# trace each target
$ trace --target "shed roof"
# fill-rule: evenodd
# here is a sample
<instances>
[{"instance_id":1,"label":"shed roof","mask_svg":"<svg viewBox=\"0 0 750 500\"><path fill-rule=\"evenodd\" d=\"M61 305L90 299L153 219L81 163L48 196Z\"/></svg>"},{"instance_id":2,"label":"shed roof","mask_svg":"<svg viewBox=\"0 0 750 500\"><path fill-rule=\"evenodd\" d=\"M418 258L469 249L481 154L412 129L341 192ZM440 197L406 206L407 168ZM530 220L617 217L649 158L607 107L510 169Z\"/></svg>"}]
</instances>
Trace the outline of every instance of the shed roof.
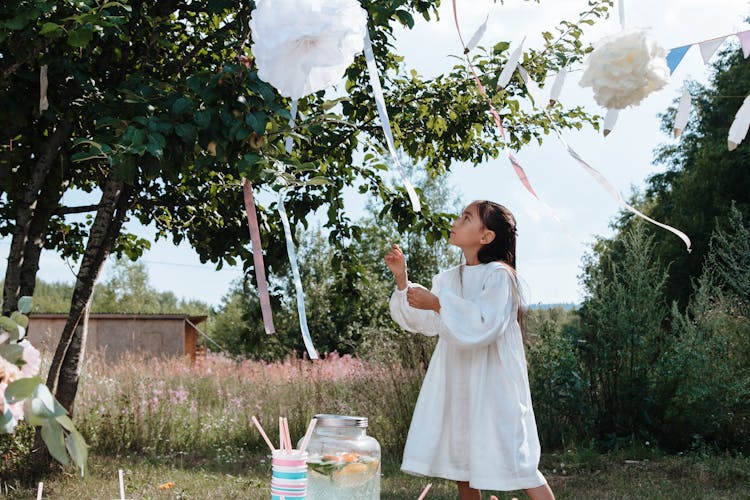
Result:
<instances>
[{"instance_id":1,"label":"shed roof","mask_svg":"<svg viewBox=\"0 0 750 500\"><path fill-rule=\"evenodd\" d=\"M207 315L166 314L151 314L129 313L90 313L89 319L127 320L143 319L144 320L187 320L195 324L204 322L207 318ZM68 314L62 313L33 313L29 315L30 319L38 318L41 319L63 319L68 317Z\"/></svg>"}]
</instances>

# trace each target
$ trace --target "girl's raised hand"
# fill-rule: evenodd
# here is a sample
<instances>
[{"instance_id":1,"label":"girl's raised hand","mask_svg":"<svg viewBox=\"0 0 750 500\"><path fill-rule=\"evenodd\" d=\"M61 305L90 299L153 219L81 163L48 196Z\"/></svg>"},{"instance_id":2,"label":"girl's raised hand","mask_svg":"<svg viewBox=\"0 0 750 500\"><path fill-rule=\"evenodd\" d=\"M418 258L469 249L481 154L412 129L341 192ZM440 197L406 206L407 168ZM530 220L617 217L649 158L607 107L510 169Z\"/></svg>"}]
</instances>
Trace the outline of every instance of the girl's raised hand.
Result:
<instances>
[{"instance_id":1,"label":"girl's raised hand","mask_svg":"<svg viewBox=\"0 0 750 500\"><path fill-rule=\"evenodd\" d=\"M403 290L407 287L408 283L406 264L405 256L397 244L393 244L390 250L385 254L384 259L387 266L394 276L399 290Z\"/></svg>"},{"instance_id":2,"label":"girl's raised hand","mask_svg":"<svg viewBox=\"0 0 750 500\"><path fill-rule=\"evenodd\" d=\"M385 254L384 259L387 266L396 278L402 275L406 275L406 261L403 253L397 244L393 244L390 250Z\"/></svg>"}]
</instances>

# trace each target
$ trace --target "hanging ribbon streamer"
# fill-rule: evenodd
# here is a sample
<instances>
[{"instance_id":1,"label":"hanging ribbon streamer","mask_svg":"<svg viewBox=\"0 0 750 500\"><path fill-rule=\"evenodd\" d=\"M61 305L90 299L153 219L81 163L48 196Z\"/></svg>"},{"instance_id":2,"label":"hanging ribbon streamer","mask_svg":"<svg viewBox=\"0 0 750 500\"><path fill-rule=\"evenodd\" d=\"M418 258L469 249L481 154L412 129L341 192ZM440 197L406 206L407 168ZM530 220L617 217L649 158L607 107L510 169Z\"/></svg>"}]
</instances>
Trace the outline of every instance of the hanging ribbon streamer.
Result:
<instances>
[{"instance_id":1,"label":"hanging ribbon streamer","mask_svg":"<svg viewBox=\"0 0 750 500\"><path fill-rule=\"evenodd\" d=\"M728 149L731 151L735 150L738 146L745 138L750 127L750 95L744 100L742 105L736 114L728 134Z\"/></svg>"},{"instance_id":2,"label":"hanging ribbon streamer","mask_svg":"<svg viewBox=\"0 0 750 500\"><path fill-rule=\"evenodd\" d=\"M636 215L651 223L669 231L676 235L686 244L689 253L691 250L691 242L688 236L680 230L652 219L627 203L617 190L614 187L601 173L590 165L574 150L570 147L564 139L560 130L552 118L547 109L542 109L546 116L556 136L568 154L580 164L588 174L598 182L620 205ZM530 92L534 91L529 87Z\"/></svg>"},{"instance_id":3,"label":"hanging ribbon streamer","mask_svg":"<svg viewBox=\"0 0 750 500\"><path fill-rule=\"evenodd\" d=\"M278 211L281 218L284 230L287 249L295 287L299 320L300 327L304 343L310 359L318 359L318 354L313 344L307 323L304 296L295 248L290 225L284 202L288 188L283 188L279 191L278 200ZM293 99L291 109L291 116L289 122L290 129L294 129L298 100ZM293 140L291 136L288 136L285 141L285 147L287 154L290 154L293 148Z\"/></svg>"},{"instance_id":4,"label":"hanging ribbon streamer","mask_svg":"<svg viewBox=\"0 0 750 500\"><path fill-rule=\"evenodd\" d=\"M625 29L626 24L625 19L625 0L619 0L618 5L619 18L620 24L622 29Z\"/></svg>"},{"instance_id":5,"label":"hanging ribbon streamer","mask_svg":"<svg viewBox=\"0 0 750 500\"><path fill-rule=\"evenodd\" d=\"M375 60L371 41L367 29L365 33L364 53L365 57L371 84L381 124L386 140L387 146L393 162L397 169L403 184L408 194L414 211L421 212L421 204L418 196L406 174L399 160L395 145L382 89L380 81L380 77Z\"/></svg>"},{"instance_id":6,"label":"hanging ribbon streamer","mask_svg":"<svg viewBox=\"0 0 750 500\"><path fill-rule=\"evenodd\" d=\"M692 105L692 101L691 94L686 87L683 92L676 115L675 120L673 133L675 138L679 138L687 125Z\"/></svg>"},{"instance_id":7,"label":"hanging ribbon streamer","mask_svg":"<svg viewBox=\"0 0 750 500\"><path fill-rule=\"evenodd\" d=\"M507 86L513 74L518 66L519 60L522 54L525 37L524 38L518 47L514 51L509 58L498 79L497 88L503 88Z\"/></svg>"},{"instance_id":8,"label":"hanging ribbon streamer","mask_svg":"<svg viewBox=\"0 0 750 500\"><path fill-rule=\"evenodd\" d=\"M562 90L567 74L567 66L562 68L555 78L551 89L549 101L549 106L553 106L559 99Z\"/></svg>"},{"instance_id":9,"label":"hanging ribbon streamer","mask_svg":"<svg viewBox=\"0 0 750 500\"><path fill-rule=\"evenodd\" d=\"M603 128L603 135L606 137L611 133L617 121L619 114L620 110L616 109L609 109L606 114L604 119Z\"/></svg>"},{"instance_id":10,"label":"hanging ribbon streamer","mask_svg":"<svg viewBox=\"0 0 750 500\"><path fill-rule=\"evenodd\" d=\"M467 45L467 50L473 50L477 45L483 36L486 30L489 17L489 13L485 19L485 20L482 24L477 30L472 37Z\"/></svg>"},{"instance_id":11,"label":"hanging ribbon streamer","mask_svg":"<svg viewBox=\"0 0 750 500\"><path fill-rule=\"evenodd\" d=\"M457 12L456 0L452 0L454 19L461 44L464 49L464 54L478 89L488 106L492 117L502 137L504 150L519 179L524 186L533 196L539 200L539 198L532 187L525 172L508 147L505 131L500 115L492 104L488 96L484 87L478 77L470 59L466 45L463 39L458 21Z\"/></svg>"},{"instance_id":12,"label":"hanging ribbon streamer","mask_svg":"<svg viewBox=\"0 0 750 500\"><path fill-rule=\"evenodd\" d=\"M40 93L39 112L40 114L47 109L49 106L47 94L48 84L48 66L43 64L40 68Z\"/></svg>"},{"instance_id":13,"label":"hanging ribbon streamer","mask_svg":"<svg viewBox=\"0 0 750 500\"><path fill-rule=\"evenodd\" d=\"M266 279L260 234L256 207L253 194L253 187L251 182L244 178L242 182L245 207L252 244L254 267L263 321L266 334L271 334L275 333L275 329L273 321L268 284Z\"/></svg>"}]
</instances>

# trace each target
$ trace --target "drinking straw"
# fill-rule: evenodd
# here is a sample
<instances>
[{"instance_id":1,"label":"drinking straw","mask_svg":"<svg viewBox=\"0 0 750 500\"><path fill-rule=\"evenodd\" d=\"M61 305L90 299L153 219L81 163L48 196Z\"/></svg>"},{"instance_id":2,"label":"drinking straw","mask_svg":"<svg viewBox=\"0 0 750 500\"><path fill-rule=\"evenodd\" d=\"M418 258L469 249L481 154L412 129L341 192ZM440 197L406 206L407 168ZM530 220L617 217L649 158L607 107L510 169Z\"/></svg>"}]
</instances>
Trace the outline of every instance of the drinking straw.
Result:
<instances>
[{"instance_id":1,"label":"drinking straw","mask_svg":"<svg viewBox=\"0 0 750 500\"><path fill-rule=\"evenodd\" d=\"M283 417L279 416L279 432L280 448L278 449L285 449L284 426L283 428Z\"/></svg>"},{"instance_id":2,"label":"drinking straw","mask_svg":"<svg viewBox=\"0 0 750 500\"><path fill-rule=\"evenodd\" d=\"M43 487L43 482L39 482L38 486L37 499L37 500L41 500L42 499Z\"/></svg>"},{"instance_id":3,"label":"drinking straw","mask_svg":"<svg viewBox=\"0 0 750 500\"><path fill-rule=\"evenodd\" d=\"M123 471L122 469L118 469L119 482L120 496L121 500L125 500L124 482L123 477Z\"/></svg>"},{"instance_id":4,"label":"drinking straw","mask_svg":"<svg viewBox=\"0 0 750 500\"><path fill-rule=\"evenodd\" d=\"M254 424L259 431L261 435L272 452L276 450L275 449L272 443L264 431L261 425L255 416L252 416L252 420Z\"/></svg>"},{"instance_id":5,"label":"drinking straw","mask_svg":"<svg viewBox=\"0 0 750 500\"><path fill-rule=\"evenodd\" d=\"M300 452L304 452L307 447L313 431L317 423L317 419L313 418L310 422L307 429L299 450Z\"/></svg>"},{"instance_id":6,"label":"drinking straw","mask_svg":"<svg viewBox=\"0 0 750 500\"><path fill-rule=\"evenodd\" d=\"M290 433L289 428L288 421L287 417L284 417L283 420L284 426L284 430L285 446L288 454L291 454L292 449Z\"/></svg>"},{"instance_id":7,"label":"drinking straw","mask_svg":"<svg viewBox=\"0 0 750 500\"><path fill-rule=\"evenodd\" d=\"M424 489L418 498L418 500L422 500L425 498L431 487L431 483L424 488Z\"/></svg>"}]
</instances>

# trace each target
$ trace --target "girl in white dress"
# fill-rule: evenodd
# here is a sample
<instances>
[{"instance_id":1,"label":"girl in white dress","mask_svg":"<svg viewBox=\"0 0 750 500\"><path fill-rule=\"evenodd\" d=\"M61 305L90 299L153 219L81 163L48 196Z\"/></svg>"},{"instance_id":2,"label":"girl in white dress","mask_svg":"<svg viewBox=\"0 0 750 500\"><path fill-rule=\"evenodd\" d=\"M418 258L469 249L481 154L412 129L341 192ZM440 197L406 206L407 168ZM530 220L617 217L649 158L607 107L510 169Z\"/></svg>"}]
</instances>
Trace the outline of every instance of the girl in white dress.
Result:
<instances>
[{"instance_id":1,"label":"girl in white dress","mask_svg":"<svg viewBox=\"0 0 750 500\"><path fill-rule=\"evenodd\" d=\"M391 317L406 330L439 337L417 401L404 452L402 470L412 474L456 480L461 500L481 499L481 489L506 491L524 489L531 499L554 499L554 495L538 469L540 448L530 394L520 321L521 311L515 266L516 224L513 215L504 206L488 201L477 201L470 204L452 226L449 242L462 250L466 264L442 272L433 278L431 291L420 285L409 282L404 254L395 243L384 258L395 278L397 287L390 300Z\"/></svg>"}]
</instances>

